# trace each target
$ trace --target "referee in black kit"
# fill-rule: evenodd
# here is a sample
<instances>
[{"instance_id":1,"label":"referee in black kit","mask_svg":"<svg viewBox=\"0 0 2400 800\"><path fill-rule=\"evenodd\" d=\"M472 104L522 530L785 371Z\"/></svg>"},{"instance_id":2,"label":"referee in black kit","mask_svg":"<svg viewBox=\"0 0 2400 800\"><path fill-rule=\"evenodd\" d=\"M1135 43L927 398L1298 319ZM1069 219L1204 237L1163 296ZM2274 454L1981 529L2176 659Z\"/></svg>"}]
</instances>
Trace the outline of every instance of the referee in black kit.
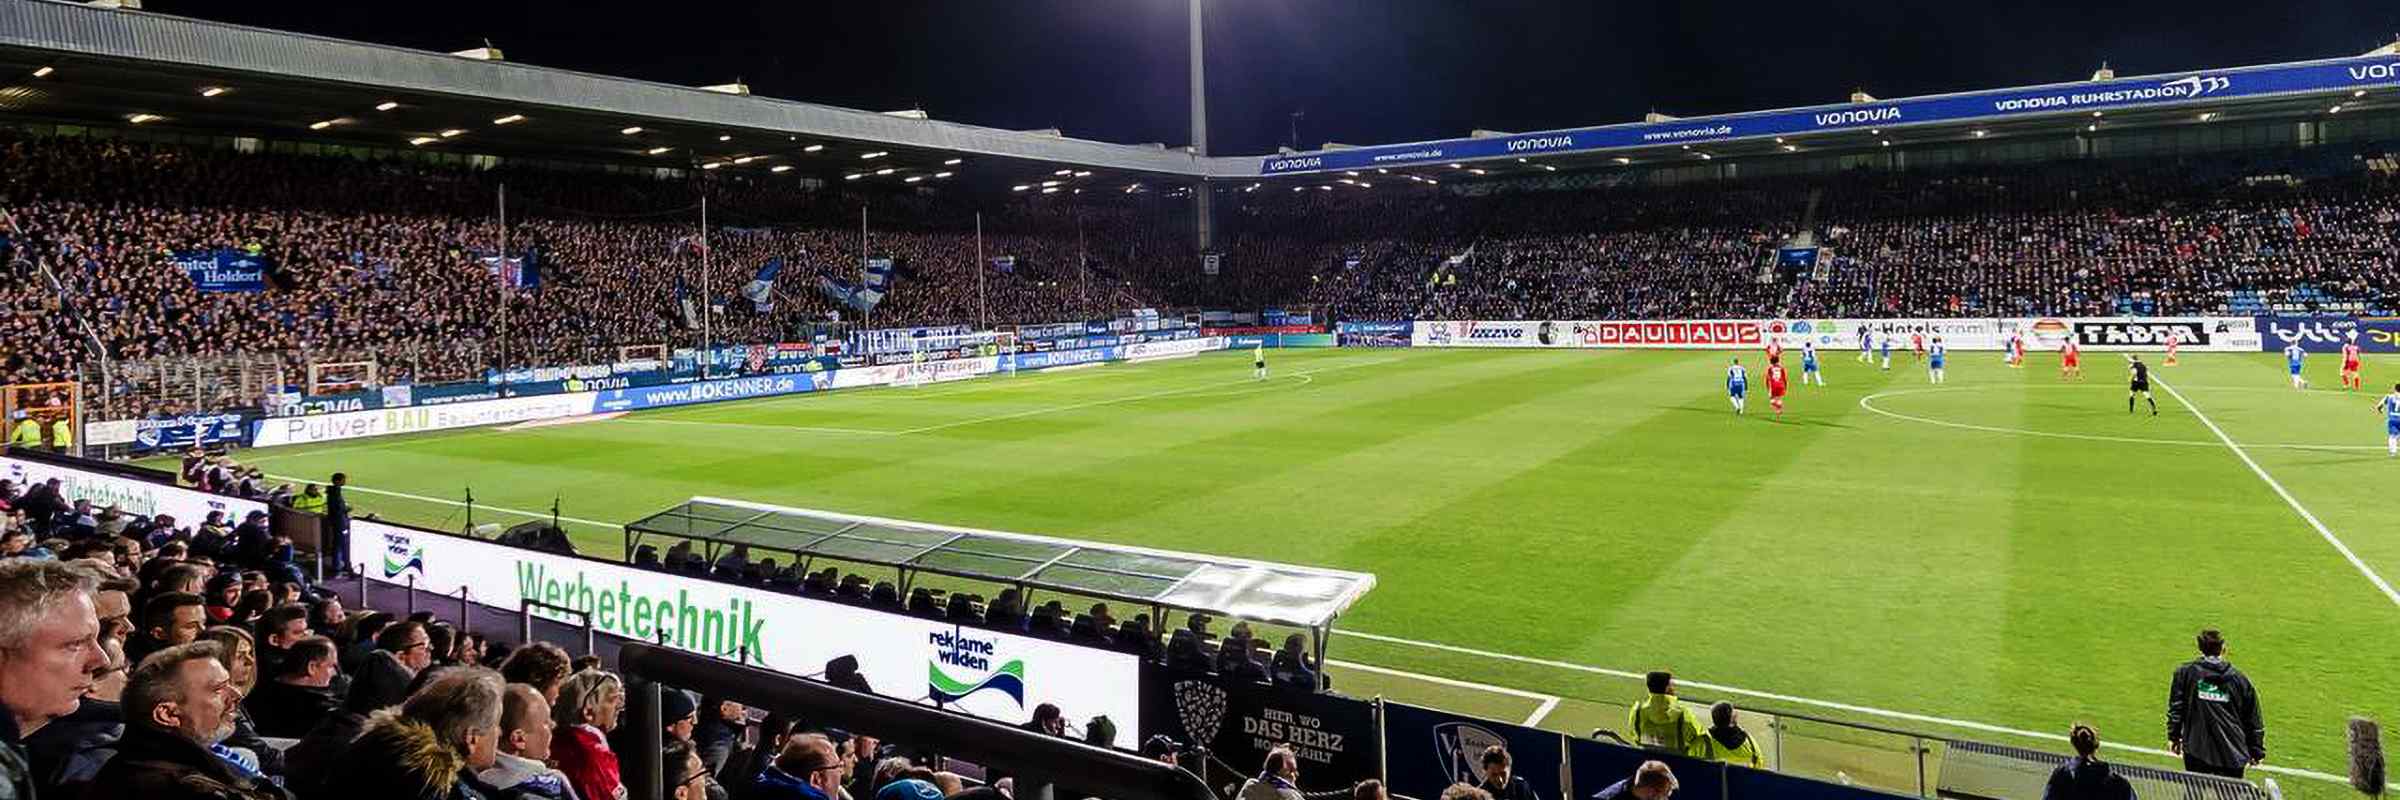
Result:
<instances>
[{"instance_id":1,"label":"referee in black kit","mask_svg":"<svg viewBox=\"0 0 2400 800\"><path fill-rule=\"evenodd\" d=\"M2158 408L2150 389L2149 366L2140 360L2138 355L2129 355L2130 381L2128 399L2128 414L2133 413L2135 409L2134 399L2137 394L2149 404L2153 416L2158 416Z\"/></svg>"}]
</instances>

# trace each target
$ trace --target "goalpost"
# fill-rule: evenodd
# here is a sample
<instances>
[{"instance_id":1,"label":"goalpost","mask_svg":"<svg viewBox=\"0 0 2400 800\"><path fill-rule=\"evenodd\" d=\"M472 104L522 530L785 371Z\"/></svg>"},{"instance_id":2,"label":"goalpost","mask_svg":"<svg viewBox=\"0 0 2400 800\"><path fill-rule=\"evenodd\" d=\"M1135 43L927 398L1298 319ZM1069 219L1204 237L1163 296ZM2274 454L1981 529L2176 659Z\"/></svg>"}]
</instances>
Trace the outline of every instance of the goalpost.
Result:
<instances>
[{"instance_id":1,"label":"goalpost","mask_svg":"<svg viewBox=\"0 0 2400 800\"><path fill-rule=\"evenodd\" d=\"M994 372L1011 375L1015 372L1016 333L1012 331L985 331L966 334L914 337L910 343L909 358L897 384L904 386L921 386L944 379L941 362L975 358L998 357ZM956 372L950 377L968 377L973 372Z\"/></svg>"},{"instance_id":2,"label":"goalpost","mask_svg":"<svg viewBox=\"0 0 2400 800\"><path fill-rule=\"evenodd\" d=\"M665 344L653 344L651 345L625 345L617 348L617 359L619 363L648 361L662 365L670 363L670 350Z\"/></svg>"}]
</instances>

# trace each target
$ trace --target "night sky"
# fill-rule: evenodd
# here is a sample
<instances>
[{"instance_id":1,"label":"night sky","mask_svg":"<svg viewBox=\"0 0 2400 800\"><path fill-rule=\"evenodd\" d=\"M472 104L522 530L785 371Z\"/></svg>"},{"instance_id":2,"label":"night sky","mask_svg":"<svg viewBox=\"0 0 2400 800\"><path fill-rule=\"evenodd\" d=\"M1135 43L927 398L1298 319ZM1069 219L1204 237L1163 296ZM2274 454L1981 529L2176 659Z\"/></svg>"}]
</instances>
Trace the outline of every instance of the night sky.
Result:
<instances>
[{"instance_id":1,"label":"night sky","mask_svg":"<svg viewBox=\"0 0 2400 800\"><path fill-rule=\"evenodd\" d=\"M1757 0L1654 0L1643 2L1468 0L1206 0L1212 153L1258 154L1286 144L1296 109L1302 150L1327 141L1367 144L1462 136L1471 128L1523 131L1637 120L1645 110L1691 115L1842 101L1854 86L1884 98L2086 78L2104 60L2124 75L2354 55L2390 41L2400 29L2400 2L2385 0L2294 2L2179 0L1792 3ZM1006 128L1062 128L1071 136L1119 142L1187 143L1185 0L997 0L841 2L414 0L408 3L328 4L319 0L148 0L148 10L423 49L459 50L490 40L512 61L689 85L745 80L756 94L873 110L923 108L936 118Z\"/></svg>"}]
</instances>

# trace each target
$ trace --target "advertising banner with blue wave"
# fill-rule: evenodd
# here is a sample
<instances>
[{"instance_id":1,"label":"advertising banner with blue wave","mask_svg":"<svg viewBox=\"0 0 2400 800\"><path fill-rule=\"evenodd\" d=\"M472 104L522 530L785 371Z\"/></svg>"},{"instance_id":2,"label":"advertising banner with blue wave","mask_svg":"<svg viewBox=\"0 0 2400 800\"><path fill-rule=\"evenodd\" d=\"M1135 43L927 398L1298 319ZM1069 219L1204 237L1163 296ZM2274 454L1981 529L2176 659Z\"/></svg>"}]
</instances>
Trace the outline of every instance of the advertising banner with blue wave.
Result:
<instances>
[{"instance_id":1,"label":"advertising banner with blue wave","mask_svg":"<svg viewBox=\"0 0 2400 800\"><path fill-rule=\"evenodd\" d=\"M2286 345L2297 342L2304 350L2314 352L2337 352L2354 337L2361 351L2369 353L2400 353L2400 318L2362 318L2343 316L2261 316L2257 320L2261 349L2268 352L2281 352Z\"/></svg>"},{"instance_id":2,"label":"advertising banner with blue wave","mask_svg":"<svg viewBox=\"0 0 2400 800\"><path fill-rule=\"evenodd\" d=\"M272 264L266 257L231 248L213 250L191 251L175 251L169 259L187 274L197 289L204 292L263 292L266 288L266 273Z\"/></svg>"},{"instance_id":3,"label":"advertising banner with blue wave","mask_svg":"<svg viewBox=\"0 0 2400 800\"><path fill-rule=\"evenodd\" d=\"M1424 798L1439 797L1451 784L1481 782L1481 753L1490 745L1503 745L1512 756L1514 774L1525 779L1540 797L1562 797L1562 734L1387 701L1383 704L1387 782L1390 794Z\"/></svg>"},{"instance_id":4,"label":"advertising banner with blue wave","mask_svg":"<svg viewBox=\"0 0 2400 800\"><path fill-rule=\"evenodd\" d=\"M1699 143L1833 131L2016 118L2111 109L2162 107L2238 98L2313 92L2339 93L2400 84L2400 56L2366 57L2146 76L1963 93L1559 130L1482 138L1455 139L1274 156L1261 159L1259 172L1266 175L1416 165L1473 159Z\"/></svg>"}]
</instances>

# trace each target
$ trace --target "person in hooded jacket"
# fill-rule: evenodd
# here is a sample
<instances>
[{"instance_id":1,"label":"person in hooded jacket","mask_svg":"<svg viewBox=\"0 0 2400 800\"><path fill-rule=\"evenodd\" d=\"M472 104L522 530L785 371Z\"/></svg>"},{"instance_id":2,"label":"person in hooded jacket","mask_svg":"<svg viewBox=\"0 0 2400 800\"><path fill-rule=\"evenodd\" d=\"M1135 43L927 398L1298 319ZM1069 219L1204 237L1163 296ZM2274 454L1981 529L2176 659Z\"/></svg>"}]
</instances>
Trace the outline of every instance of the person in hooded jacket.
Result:
<instances>
[{"instance_id":1,"label":"person in hooded jacket","mask_svg":"<svg viewBox=\"0 0 2400 800\"><path fill-rule=\"evenodd\" d=\"M2184 757L2186 771L2241 779L2245 766L2258 764L2266 757L2263 722L2254 686L2224 657L2225 641L2217 629L2204 629L2196 639L2201 656L2181 666L2173 677L2168 702L2166 725L2171 751Z\"/></svg>"},{"instance_id":2,"label":"person in hooded jacket","mask_svg":"<svg viewBox=\"0 0 2400 800\"><path fill-rule=\"evenodd\" d=\"M323 796L355 800L483 800L497 792L476 777L476 771L493 768L497 761L505 686L497 671L476 667L450 667L438 673L399 707L375 711L344 759L345 769L328 784Z\"/></svg>"},{"instance_id":3,"label":"person in hooded jacket","mask_svg":"<svg viewBox=\"0 0 2400 800\"><path fill-rule=\"evenodd\" d=\"M351 686L341 709L327 716L308 732L301 741L285 751L286 783L302 796L311 796L340 770L353 743L367 726L369 715L378 710L399 704L408 698L413 674L391 651L377 650L371 652Z\"/></svg>"},{"instance_id":4,"label":"person in hooded jacket","mask_svg":"<svg viewBox=\"0 0 2400 800\"><path fill-rule=\"evenodd\" d=\"M2099 743L2095 729L2087 725L2078 724L2073 727L2069 739L2077 754L2075 758L2057 767L2049 777L2042 796L2043 800L2134 800L2136 795L2129 781L2124 777L2113 772L2110 764L2095 757Z\"/></svg>"},{"instance_id":5,"label":"person in hooded jacket","mask_svg":"<svg viewBox=\"0 0 2400 800\"><path fill-rule=\"evenodd\" d=\"M1699 740L1696 756L1703 759L1742 765L1754 768L1763 768L1763 761L1756 740L1737 724L1736 710L1732 702L1720 701L1710 707L1712 725Z\"/></svg>"},{"instance_id":6,"label":"person in hooded jacket","mask_svg":"<svg viewBox=\"0 0 2400 800\"><path fill-rule=\"evenodd\" d=\"M1627 729L1628 737L1639 746L1680 755L1697 755L1702 734L1694 713L1677 698L1671 673L1664 671L1652 671L1645 677L1649 695L1629 708Z\"/></svg>"}]
</instances>

